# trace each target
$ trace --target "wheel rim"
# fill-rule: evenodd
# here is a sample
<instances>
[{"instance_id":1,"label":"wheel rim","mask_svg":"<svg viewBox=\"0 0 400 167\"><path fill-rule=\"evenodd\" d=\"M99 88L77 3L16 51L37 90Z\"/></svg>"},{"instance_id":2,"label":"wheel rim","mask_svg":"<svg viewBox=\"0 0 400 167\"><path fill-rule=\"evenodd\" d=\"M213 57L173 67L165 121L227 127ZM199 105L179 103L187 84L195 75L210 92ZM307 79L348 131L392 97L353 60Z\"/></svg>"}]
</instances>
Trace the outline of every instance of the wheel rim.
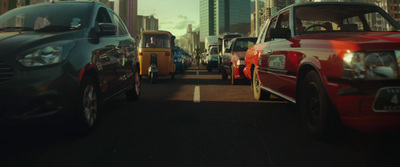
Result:
<instances>
[{"instance_id":1,"label":"wheel rim","mask_svg":"<svg viewBox=\"0 0 400 167\"><path fill-rule=\"evenodd\" d=\"M137 95L139 95L141 90L140 91L141 87L140 78L138 72L136 72L135 75L135 90Z\"/></svg>"},{"instance_id":2,"label":"wheel rim","mask_svg":"<svg viewBox=\"0 0 400 167\"><path fill-rule=\"evenodd\" d=\"M316 84L314 83L309 83L306 90L307 94L308 94L305 99L305 103L307 104L306 109L308 121L312 126L317 126L320 121L321 115L321 102L319 96L319 92Z\"/></svg>"},{"instance_id":3,"label":"wheel rim","mask_svg":"<svg viewBox=\"0 0 400 167\"><path fill-rule=\"evenodd\" d=\"M95 89L93 85L87 85L84 92L83 97L83 107L85 119L87 123L89 126L93 126L97 115L97 98Z\"/></svg>"},{"instance_id":4,"label":"wheel rim","mask_svg":"<svg viewBox=\"0 0 400 167\"><path fill-rule=\"evenodd\" d=\"M258 77L256 74L256 72L253 73L255 73L254 76L254 84L253 82L255 92L258 93L259 93L260 89L260 87Z\"/></svg>"}]
</instances>

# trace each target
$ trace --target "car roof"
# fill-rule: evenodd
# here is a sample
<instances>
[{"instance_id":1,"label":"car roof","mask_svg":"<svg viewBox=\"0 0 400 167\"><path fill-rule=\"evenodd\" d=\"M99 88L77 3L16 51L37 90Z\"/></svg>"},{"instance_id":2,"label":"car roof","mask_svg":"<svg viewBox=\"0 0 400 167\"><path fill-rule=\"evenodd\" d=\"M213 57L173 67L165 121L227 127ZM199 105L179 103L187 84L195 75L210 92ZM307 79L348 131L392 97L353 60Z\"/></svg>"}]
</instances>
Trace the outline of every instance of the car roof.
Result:
<instances>
[{"instance_id":1,"label":"car roof","mask_svg":"<svg viewBox=\"0 0 400 167\"><path fill-rule=\"evenodd\" d=\"M141 33L143 34L170 34L168 35L172 36L172 33L168 31L162 30L146 30Z\"/></svg>"},{"instance_id":2,"label":"car roof","mask_svg":"<svg viewBox=\"0 0 400 167\"><path fill-rule=\"evenodd\" d=\"M104 8L109 8L109 7L100 2L96 1L59 1L55 2L48 2L38 3L30 5L23 6L19 8L14 8L17 9L30 8L34 8L40 6L44 6L63 5L67 4L78 5L97 6L106 7Z\"/></svg>"},{"instance_id":3,"label":"car roof","mask_svg":"<svg viewBox=\"0 0 400 167\"><path fill-rule=\"evenodd\" d=\"M273 15L272 14L271 18L276 16L283 12L284 11L289 10L287 9L291 8L306 6L315 6L332 5L361 5L374 7L378 7L377 5L368 3L358 2L311 2L307 3L299 3L290 5L280 10Z\"/></svg>"}]
</instances>

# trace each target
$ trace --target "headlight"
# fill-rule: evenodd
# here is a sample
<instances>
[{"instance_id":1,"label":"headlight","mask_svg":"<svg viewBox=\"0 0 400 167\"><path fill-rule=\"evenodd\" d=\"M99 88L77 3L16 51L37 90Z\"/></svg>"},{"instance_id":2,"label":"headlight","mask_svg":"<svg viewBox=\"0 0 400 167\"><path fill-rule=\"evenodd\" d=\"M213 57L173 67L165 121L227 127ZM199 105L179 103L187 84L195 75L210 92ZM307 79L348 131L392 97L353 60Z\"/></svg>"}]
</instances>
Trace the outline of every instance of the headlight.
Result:
<instances>
[{"instance_id":1,"label":"headlight","mask_svg":"<svg viewBox=\"0 0 400 167\"><path fill-rule=\"evenodd\" d=\"M237 63L238 66L242 65L246 65L245 64L244 60L238 60Z\"/></svg>"},{"instance_id":2,"label":"headlight","mask_svg":"<svg viewBox=\"0 0 400 167\"><path fill-rule=\"evenodd\" d=\"M17 61L19 62L26 67L34 67L43 66L60 63L61 62L66 58L69 52L72 48L74 44L70 42L66 44L65 43L56 43L53 45L48 45L39 47L27 52L27 53L22 54L22 56L17 57Z\"/></svg>"},{"instance_id":3,"label":"headlight","mask_svg":"<svg viewBox=\"0 0 400 167\"><path fill-rule=\"evenodd\" d=\"M348 79L363 79L367 80L388 79L393 79L398 78L398 74L397 67L398 66L396 57L394 52L349 52L344 55L343 61L343 78Z\"/></svg>"}]
</instances>

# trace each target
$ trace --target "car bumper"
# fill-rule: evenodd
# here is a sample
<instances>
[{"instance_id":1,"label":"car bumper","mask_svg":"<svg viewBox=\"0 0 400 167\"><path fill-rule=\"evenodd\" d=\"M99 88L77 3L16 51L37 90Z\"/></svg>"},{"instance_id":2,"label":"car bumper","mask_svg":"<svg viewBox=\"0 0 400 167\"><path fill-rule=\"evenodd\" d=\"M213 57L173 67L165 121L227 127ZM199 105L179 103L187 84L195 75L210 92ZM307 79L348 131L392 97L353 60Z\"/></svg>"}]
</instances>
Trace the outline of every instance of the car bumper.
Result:
<instances>
[{"instance_id":1,"label":"car bumper","mask_svg":"<svg viewBox=\"0 0 400 167\"><path fill-rule=\"evenodd\" d=\"M243 71L245 67L244 65L238 65L240 66L235 66L233 67L234 73L234 78L237 79L245 79L246 77Z\"/></svg>"},{"instance_id":2,"label":"car bumper","mask_svg":"<svg viewBox=\"0 0 400 167\"><path fill-rule=\"evenodd\" d=\"M26 120L61 114L73 114L65 111L72 111L77 91L77 79L62 71L62 67L55 67L53 68L49 68L27 72L16 72L14 76L10 80L0 83L0 108L1 118L8 119Z\"/></svg>"},{"instance_id":3,"label":"car bumper","mask_svg":"<svg viewBox=\"0 0 400 167\"><path fill-rule=\"evenodd\" d=\"M214 68L219 68L219 62L217 61L209 61L208 64L209 67Z\"/></svg>"},{"instance_id":4,"label":"car bumper","mask_svg":"<svg viewBox=\"0 0 400 167\"><path fill-rule=\"evenodd\" d=\"M175 67L177 70L182 69L184 68L182 67L184 67L182 63L175 63Z\"/></svg>"},{"instance_id":5,"label":"car bumper","mask_svg":"<svg viewBox=\"0 0 400 167\"><path fill-rule=\"evenodd\" d=\"M400 130L400 111L396 110L388 111L377 110L374 104L378 96L376 95L379 89L375 88L366 93L365 91L357 92L359 91L350 91L353 89L341 89L338 94L336 101L337 110L340 116L343 123L344 124L358 130L365 131L377 131L388 130L393 129ZM348 93L342 93L346 91Z\"/></svg>"}]
</instances>

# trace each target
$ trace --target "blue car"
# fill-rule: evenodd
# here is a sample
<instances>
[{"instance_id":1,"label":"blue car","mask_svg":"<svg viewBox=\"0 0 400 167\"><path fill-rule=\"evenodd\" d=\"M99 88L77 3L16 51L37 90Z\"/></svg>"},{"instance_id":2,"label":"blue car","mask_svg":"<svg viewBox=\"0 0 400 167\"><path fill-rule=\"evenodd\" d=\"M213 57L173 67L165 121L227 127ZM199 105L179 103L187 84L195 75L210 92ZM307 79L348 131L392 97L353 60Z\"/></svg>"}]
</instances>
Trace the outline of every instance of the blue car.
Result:
<instances>
[{"instance_id":1,"label":"blue car","mask_svg":"<svg viewBox=\"0 0 400 167\"><path fill-rule=\"evenodd\" d=\"M184 57L182 53L182 49L180 47L176 46L175 45L174 52L174 62L176 70L177 71L179 71L183 73L184 71Z\"/></svg>"}]
</instances>

